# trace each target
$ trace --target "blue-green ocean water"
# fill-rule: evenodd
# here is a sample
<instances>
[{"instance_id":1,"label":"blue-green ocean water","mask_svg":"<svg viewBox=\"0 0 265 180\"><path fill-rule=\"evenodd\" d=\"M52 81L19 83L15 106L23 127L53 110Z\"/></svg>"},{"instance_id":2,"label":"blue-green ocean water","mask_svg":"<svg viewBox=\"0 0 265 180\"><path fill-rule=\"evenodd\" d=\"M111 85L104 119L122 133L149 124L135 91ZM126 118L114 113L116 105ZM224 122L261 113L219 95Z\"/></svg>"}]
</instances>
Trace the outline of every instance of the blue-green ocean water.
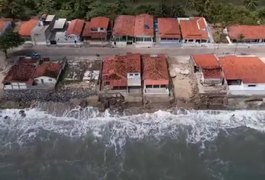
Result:
<instances>
[{"instance_id":1,"label":"blue-green ocean water","mask_svg":"<svg viewBox=\"0 0 265 180\"><path fill-rule=\"evenodd\" d=\"M261 111L161 111L150 114L146 114L126 116L112 116L108 112L100 113L95 109L90 108L68 111L59 117L37 109L26 109L24 118L18 110L1 110L0 115L0 179L7 180L76 180L187 180L265 180L265 112Z\"/></svg>"}]
</instances>

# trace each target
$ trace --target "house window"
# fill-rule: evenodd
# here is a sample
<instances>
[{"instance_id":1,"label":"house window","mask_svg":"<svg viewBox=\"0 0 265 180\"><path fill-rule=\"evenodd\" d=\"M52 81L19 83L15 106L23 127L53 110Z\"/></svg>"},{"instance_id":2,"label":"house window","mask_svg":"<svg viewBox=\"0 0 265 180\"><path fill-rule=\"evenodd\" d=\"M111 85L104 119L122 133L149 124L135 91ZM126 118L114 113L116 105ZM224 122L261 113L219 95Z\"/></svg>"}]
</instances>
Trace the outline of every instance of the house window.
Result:
<instances>
[{"instance_id":1,"label":"house window","mask_svg":"<svg viewBox=\"0 0 265 180\"><path fill-rule=\"evenodd\" d=\"M159 88L159 85L155 85L152 87L156 88Z\"/></svg>"},{"instance_id":2,"label":"house window","mask_svg":"<svg viewBox=\"0 0 265 180\"><path fill-rule=\"evenodd\" d=\"M188 40L188 42L193 42L193 40Z\"/></svg>"},{"instance_id":3,"label":"house window","mask_svg":"<svg viewBox=\"0 0 265 180\"><path fill-rule=\"evenodd\" d=\"M146 88L152 88L152 85L146 85Z\"/></svg>"},{"instance_id":4,"label":"house window","mask_svg":"<svg viewBox=\"0 0 265 180\"><path fill-rule=\"evenodd\" d=\"M44 80L42 79L41 78L41 83L44 84Z\"/></svg>"},{"instance_id":5,"label":"house window","mask_svg":"<svg viewBox=\"0 0 265 180\"><path fill-rule=\"evenodd\" d=\"M165 85L161 85L161 88L167 88L167 86Z\"/></svg>"},{"instance_id":6,"label":"house window","mask_svg":"<svg viewBox=\"0 0 265 180\"><path fill-rule=\"evenodd\" d=\"M248 87L256 87L256 85L255 84L252 84L248 85Z\"/></svg>"},{"instance_id":7,"label":"house window","mask_svg":"<svg viewBox=\"0 0 265 180\"><path fill-rule=\"evenodd\" d=\"M143 38L139 37L138 38L137 36L136 41L143 41Z\"/></svg>"},{"instance_id":8,"label":"house window","mask_svg":"<svg viewBox=\"0 0 265 180\"><path fill-rule=\"evenodd\" d=\"M147 41L151 41L153 39L149 38L146 38L143 40Z\"/></svg>"},{"instance_id":9,"label":"house window","mask_svg":"<svg viewBox=\"0 0 265 180\"><path fill-rule=\"evenodd\" d=\"M139 74L135 74L135 76L139 76Z\"/></svg>"},{"instance_id":10,"label":"house window","mask_svg":"<svg viewBox=\"0 0 265 180\"><path fill-rule=\"evenodd\" d=\"M105 28L101 28L99 29L103 31L104 29Z\"/></svg>"},{"instance_id":11,"label":"house window","mask_svg":"<svg viewBox=\"0 0 265 180\"><path fill-rule=\"evenodd\" d=\"M47 79L50 81L52 81L52 79Z\"/></svg>"},{"instance_id":12,"label":"house window","mask_svg":"<svg viewBox=\"0 0 265 180\"><path fill-rule=\"evenodd\" d=\"M129 76L134 76L134 74L130 73Z\"/></svg>"},{"instance_id":13,"label":"house window","mask_svg":"<svg viewBox=\"0 0 265 180\"><path fill-rule=\"evenodd\" d=\"M93 32L97 32L97 28L91 28L92 33Z\"/></svg>"}]
</instances>

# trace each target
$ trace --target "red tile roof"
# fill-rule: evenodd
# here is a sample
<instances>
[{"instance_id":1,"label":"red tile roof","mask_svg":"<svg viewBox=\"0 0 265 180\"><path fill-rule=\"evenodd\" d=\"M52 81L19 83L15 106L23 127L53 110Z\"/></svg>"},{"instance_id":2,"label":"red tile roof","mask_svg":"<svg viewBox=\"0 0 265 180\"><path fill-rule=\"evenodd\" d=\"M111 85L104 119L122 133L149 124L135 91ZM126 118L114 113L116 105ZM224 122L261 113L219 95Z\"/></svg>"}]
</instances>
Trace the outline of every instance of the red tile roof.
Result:
<instances>
[{"instance_id":1,"label":"red tile roof","mask_svg":"<svg viewBox=\"0 0 265 180\"><path fill-rule=\"evenodd\" d=\"M265 64L257 57L246 57L230 56L226 56L219 59L226 79L229 80L241 80L245 83L265 83Z\"/></svg>"},{"instance_id":2,"label":"red tile roof","mask_svg":"<svg viewBox=\"0 0 265 180\"><path fill-rule=\"evenodd\" d=\"M113 30L113 35L116 36L133 36L131 37L140 36L154 36L153 20L153 16L146 14L142 14L140 15L135 16L123 15L119 16L116 18Z\"/></svg>"},{"instance_id":3,"label":"red tile roof","mask_svg":"<svg viewBox=\"0 0 265 180\"><path fill-rule=\"evenodd\" d=\"M209 69L220 68L219 62L218 61L218 57L217 59L216 55L212 54L199 54L195 55L192 55L192 60L193 58L194 62L197 66L202 68L203 69Z\"/></svg>"},{"instance_id":4,"label":"red tile roof","mask_svg":"<svg viewBox=\"0 0 265 180\"><path fill-rule=\"evenodd\" d=\"M202 72L204 76L205 79L222 78L221 70L221 66L220 66L218 57L215 56L217 55L211 54L200 54L196 55L192 55L192 59L194 60L195 65L201 68L202 68Z\"/></svg>"},{"instance_id":5,"label":"red tile roof","mask_svg":"<svg viewBox=\"0 0 265 180\"><path fill-rule=\"evenodd\" d=\"M145 36L149 36L153 37L154 35L154 20L153 16L152 16L148 14L140 14L142 15L137 15L135 18L134 35L134 36L139 37Z\"/></svg>"},{"instance_id":6,"label":"red tile roof","mask_svg":"<svg viewBox=\"0 0 265 180\"><path fill-rule=\"evenodd\" d=\"M85 26L82 35L84 37L91 37L93 39L100 39L104 38L105 39L107 35L107 32L95 32L90 30L93 28L103 28L108 29L110 23L110 19L106 17L95 17L96 18L92 18L90 22L87 21L85 24Z\"/></svg>"},{"instance_id":7,"label":"red tile roof","mask_svg":"<svg viewBox=\"0 0 265 180\"><path fill-rule=\"evenodd\" d=\"M265 25L235 25L228 27L228 34L231 39L240 40L240 36L243 35L244 39L250 40L259 39L265 39Z\"/></svg>"},{"instance_id":8,"label":"red tile roof","mask_svg":"<svg viewBox=\"0 0 265 180\"><path fill-rule=\"evenodd\" d=\"M83 28L85 24L85 21L80 19L74 19L76 20L72 20L69 25L67 29L66 35L75 35L80 36L82 32Z\"/></svg>"},{"instance_id":9,"label":"red tile roof","mask_svg":"<svg viewBox=\"0 0 265 180\"><path fill-rule=\"evenodd\" d=\"M28 21L22 23L19 30L19 34L22 36L28 37L32 35L31 34L32 30L36 27L39 21L40 20L32 19Z\"/></svg>"},{"instance_id":10,"label":"red tile roof","mask_svg":"<svg viewBox=\"0 0 265 180\"><path fill-rule=\"evenodd\" d=\"M193 17L195 18L191 18L188 20L180 20L180 25L183 39L188 39L203 40L207 40L209 39L208 35L207 26L208 26L206 21L205 18L201 17Z\"/></svg>"},{"instance_id":11,"label":"red tile roof","mask_svg":"<svg viewBox=\"0 0 265 180\"><path fill-rule=\"evenodd\" d=\"M35 78L37 78L41 76L45 76L55 78L59 75L62 65L58 63L47 62L43 62L41 65L37 66L37 62L33 60L29 59L20 59L18 63L13 66L12 66L7 75L3 80L3 84L8 84L12 82L22 82L33 85L34 79Z\"/></svg>"},{"instance_id":12,"label":"red tile roof","mask_svg":"<svg viewBox=\"0 0 265 180\"><path fill-rule=\"evenodd\" d=\"M116 18L115 23L113 29L113 35L116 36L132 36L133 38L134 34L135 20L135 16L125 15L121 15Z\"/></svg>"},{"instance_id":13,"label":"red tile roof","mask_svg":"<svg viewBox=\"0 0 265 180\"><path fill-rule=\"evenodd\" d=\"M11 67L3 81L3 84L8 84L14 82L23 82L28 84L32 84L33 83L33 79L32 78L35 71L35 67L33 63L28 61L21 61L18 63Z\"/></svg>"},{"instance_id":14,"label":"red tile roof","mask_svg":"<svg viewBox=\"0 0 265 180\"><path fill-rule=\"evenodd\" d=\"M143 76L144 84L147 85L168 85L169 83L169 77L168 72L167 59L165 55L159 55L155 57L153 57L149 55L144 55L142 56L143 66Z\"/></svg>"},{"instance_id":15,"label":"red tile roof","mask_svg":"<svg viewBox=\"0 0 265 180\"><path fill-rule=\"evenodd\" d=\"M176 38L180 39L181 35L180 31L180 27L177 19L175 18L158 18L158 25L159 33L161 38Z\"/></svg>"},{"instance_id":16,"label":"red tile roof","mask_svg":"<svg viewBox=\"0 0 265 180\"><path fill-rule=\"evenodd\" d=\"M90 28L96 28L100 27L98 28L103 28L107 29L110 23L110 19L106 17L95 17L91 19L90 22Z\"/></svg>"},{"instance_id":17,"label":"red tile roof","mask_svg":"<svg viewBox=\"0 0 265 180\"><path fill-rule=\"evenodd\" d=\"M106 57L104 60L102 73L102 77L103 81L107 81L110 82L110 86L127 86L127 73L136 73L141 72L141 58L140 54L128 54L124 56L116 56Z\"/></svg>"},{"instance_id":18,"label":"red tile roof","mask_svg":"<svg viewBox=\"0 0 265 180\"><path fill-rule=\"evenodd\" d=\"M61 70L62 66L61 64L57 63L47 62L45 62L43 63L37 67L35 72L34 73L33 77L36 78L40 77L41 76L45 76L55 78L57 78Z\"/></svg>"}]
</instances>

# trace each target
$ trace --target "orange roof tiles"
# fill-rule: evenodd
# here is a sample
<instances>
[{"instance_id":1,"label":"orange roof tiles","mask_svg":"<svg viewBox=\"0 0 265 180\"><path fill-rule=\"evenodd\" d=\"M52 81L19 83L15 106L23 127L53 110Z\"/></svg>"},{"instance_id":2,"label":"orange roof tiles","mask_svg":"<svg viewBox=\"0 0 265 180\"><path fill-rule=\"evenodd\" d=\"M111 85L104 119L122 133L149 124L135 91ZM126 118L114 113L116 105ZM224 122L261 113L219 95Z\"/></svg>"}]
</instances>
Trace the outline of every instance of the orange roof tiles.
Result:
<instances>
[{"instance_id":1,"label":"orange roof tiles","mask_svg":"<svg viewBox=\"0 0 265 180\"><path fill-rule=\"evenodd\" d=\"M240 40L240 36L243 35L243 38L249 40L261 39L265 39L265 25L233 25L228 27L228 32L229 36L231 39Z\"/></svg>"},{"instance_id":2,"label":"orange roof tiles","mask_svg":"<svg viewBox=\"0 0 265 180\"><path fill-rule=\"evenodd\" d=\"M217 55L211 54L200 54L196 55L192 55L192 59L194 60L195 65L201 68L205 79L220 78L222 78L221 70L221 66L220 66L218 57L215 56Z\"/></svg>"},{"instance_id":3,"label":"orange roof tiles","mask_svg":"<svg viewBox=\"0 0 265 180\"><path fill-rule=\"evenodd\" d=\"M176 18L158 18L158 25L159 33L161 38L177 38L179 39L181 37L180 28L178 21Z\"/></svg>"},{"instance_id":4,"label":"orange roof tiles","mask_svg":"<svg viewBox=\"0 0 265 180\"><path fill-rule=\"evenodd\" d=\"M130 53L124 56L116 56L106 57L104 60L102 73L102 77L103 81L109 81L111 86L127 86L127 73L132 73L132 72L136 73L141 72L141 58L140 54L132 54Z\"/></svg>"},{"instance_id":5,"label":"orange roof tiles","mask_svg":"<svg viewBox=\"0 0 265 180\"><path fill-rule=\"evenodd\" d=\"M50 77L57 78L57 77L59 74L61 70L62 66L62 65L58 63L46 62L44 63L43 63L37 67L35 72L34 73L33 77L36 78L41 76L45 76Z\"/></svg>"},{"instance_id":6,"label":"orange roof tiles","mask_svg":"<svg viewBox=\"0 0 265 180\"><path fill-rule=\"evenodd\" d=\"M142 15L137 15L135 18L134 35L135 36L141 36L139 37L145 36L149 36L153 37L154 35L154 21L153 16L146 14L140 14Z\"/></svg>"},{"instance_id":7,"label":"orange roof tiles","mask_svg":"<svg viewBox=\"0 0 265 180\"><path fill-rule=\"evenodd\" d=\"M22 36L31 36L31 33L35 26L37 26L37 25L39 21L40 20L34 19L32 19L28 21L22 23L19 30L19 34Z\"/></svg>"},{"instance_id":8,"label":"orange roof tiles","mask_svg":"<svg viewBox=\"0 0 265 180\"><path fill-rule=\"evenodd\" d=\"M37 65L37 62L31 59L27 59L21 58L18 63L11 67L11 68L8 72L7 76L3 79L3 84L8 84L14 82L23 82L28 84L32 84L34 82L34 78L37 78L41 76L45 76L55 78L59 75L60 71L61 71L62 65L58 63L48 62L44 62L40 65Z\"/></svg>"},{"instance_id":9,"label":"orange roof tiles","mask_svg":"<svg viewBox=\"0 0 265 180\"><path fill-rule=\"evenodd\" d=\"M67 29L66 35L75 35L80 36L82 32L83 28L85 24L85 21L80 19L74 19L76 20L72 20L69 25Z\"/></svg>"},{"instance_id":10,"label":"orange roof tiles","mask_svg":"<svg viewBox=\"0 0 265 180\"><path fill-rule=\"evenodd\" d=\"M98 28L103 28L107 29L109 25L110 21L110 19L106 17L95 17L91 19L90 22L90 28L96 28L100 27Z\"/></svg>"},{"instance_id":11,"label":"orange roof tiles","mask_svg":"<svg viewBox=\"0 0 265 180\"><path fill-rule=\"evenodd\" d=\"M257 57L244 57L234 56L230 55L232 56L227 56L220 58L220 62L226 79L229 80L242 80L244 84L245 83L265 83L265 64Z\"/></svg>"},{"instance_id":12,"label":"orange roof tiles","mask_svg":"<svg viewBox=\"0 0 265 180\"><path fill-rule=\"evenodd\" d=\"M116 36L134 36L135 19L135 16L125 15L121 15L116 18L115 23L113 29L113 35Z\"/></svg>"},{"instance_id":13,"label":"orange roof tiles","mask_svg":"<svg viewBox=\"0 0 265 180\"><path fill-rule=\"evenodd\" d=\"M206 18L200 17L193 17L195 18L191 18L188 20L180 20L180 25L183 39L188 39L203 40L207 40L209 39L208 34L207 27L207 23L205 19Z\"/></svg>"},{"instance_id":14,"label":"orange roof tiles","mask_svg":"<svg viewBox=\"0 0 265 180\"><path fill-rule=\"evenodd\" d=\"M116 36L129 36L133 37L138 36L153 36L154 32L153 21L153 16L146 14L140 14L142 15L133 16L125 15L121 15L116 18L113 30L113 35Z\"/></svg>"},{"instance_id":15,"label":"orange roof tiles","mask_svg":"<svg viewBox=\"0 0 265 180\"><path fill-rule=\"evenodd\" d=\"M192 59L193 59L196 65L204 69L207 69L220 68L219 62L218 61L218 57L217 59L216 55L212 54L199 54L195 55L192 55Z\"/></svg>"},{"instance_id":16,"label":"orange roof tiles","mask_svg":"<svg viewBox=\"0 0 265 180\"><path fill-rule=\"evenodd\" d=\"M149 55L144 55L142 56L143 66L143 76L144 84L147 85L168 85L169 83L169 77L168 72L167 59L165 55L159 55L155 57L153 57Z\"/></svg>"}]
</instances>

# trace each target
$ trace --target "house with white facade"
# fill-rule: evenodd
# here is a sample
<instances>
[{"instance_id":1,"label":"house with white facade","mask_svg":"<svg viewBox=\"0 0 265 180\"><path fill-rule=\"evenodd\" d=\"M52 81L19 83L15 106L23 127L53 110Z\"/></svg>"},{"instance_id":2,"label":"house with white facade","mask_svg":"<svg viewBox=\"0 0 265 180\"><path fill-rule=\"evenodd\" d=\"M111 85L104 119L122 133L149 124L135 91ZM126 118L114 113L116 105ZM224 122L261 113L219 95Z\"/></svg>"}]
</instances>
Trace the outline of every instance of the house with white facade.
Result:
<instances>
[{"instance_id":1,"label":"house with white facade","mask_svg":"<svg viewBox=\"0 0 265 180\"><path fill-rule=\"evenodd\" d=\"M265 65L261 59L257 57L251 56L238 56L232 55L230 56L220 57L220 62L222 69L224 73L225 83L227 84L228 88L228 95L241 96L265 96Z\"/></svg>"},{"instance_id":2,"label":"house with white facade","mask_svg":"<svg viewBox=\"0 0 265 180\"><path fill-rule=\"evenodd\" d=\"M61 74L61 73L65 66L65 61L56 62L54 61L52 62L46 59L44 60L37 61L30 58L24 58L24 57L19 59L19 60L16 64L11 67L3 81L4 89L6 91L21 90L25 90L29 89L34 90L34 89L39 90L53 90L55 87Z\"/></svg>"},{"instance_id":3,"label":"house with white facade","mask_svg":"<svg viewBox=\"0 0 265 180\"><path fill-rule=\"evenodd\" d=\"M55 15L46 15L46 14L42 16L41 17L38 23L31 32L31 38L34 45L49 45L50 43L50 39L52 35L52 29L55 22Z\"/></svg>"},{"instance_id":4,"label":"house with white facade","mask_svg":"<svg viewBox=\"0 0 265 180\"><path fill-rule=\"evenodd\" d=\"M222 85L223 81L222 71L221 67L219 63L219 58L214 54L198 54L196 55L192 55L191 58L191 62L193 65L194 69L194 73L199 76L200 82L202 85L207 86L215 86Z\"/></svg>"}]
</instances>

